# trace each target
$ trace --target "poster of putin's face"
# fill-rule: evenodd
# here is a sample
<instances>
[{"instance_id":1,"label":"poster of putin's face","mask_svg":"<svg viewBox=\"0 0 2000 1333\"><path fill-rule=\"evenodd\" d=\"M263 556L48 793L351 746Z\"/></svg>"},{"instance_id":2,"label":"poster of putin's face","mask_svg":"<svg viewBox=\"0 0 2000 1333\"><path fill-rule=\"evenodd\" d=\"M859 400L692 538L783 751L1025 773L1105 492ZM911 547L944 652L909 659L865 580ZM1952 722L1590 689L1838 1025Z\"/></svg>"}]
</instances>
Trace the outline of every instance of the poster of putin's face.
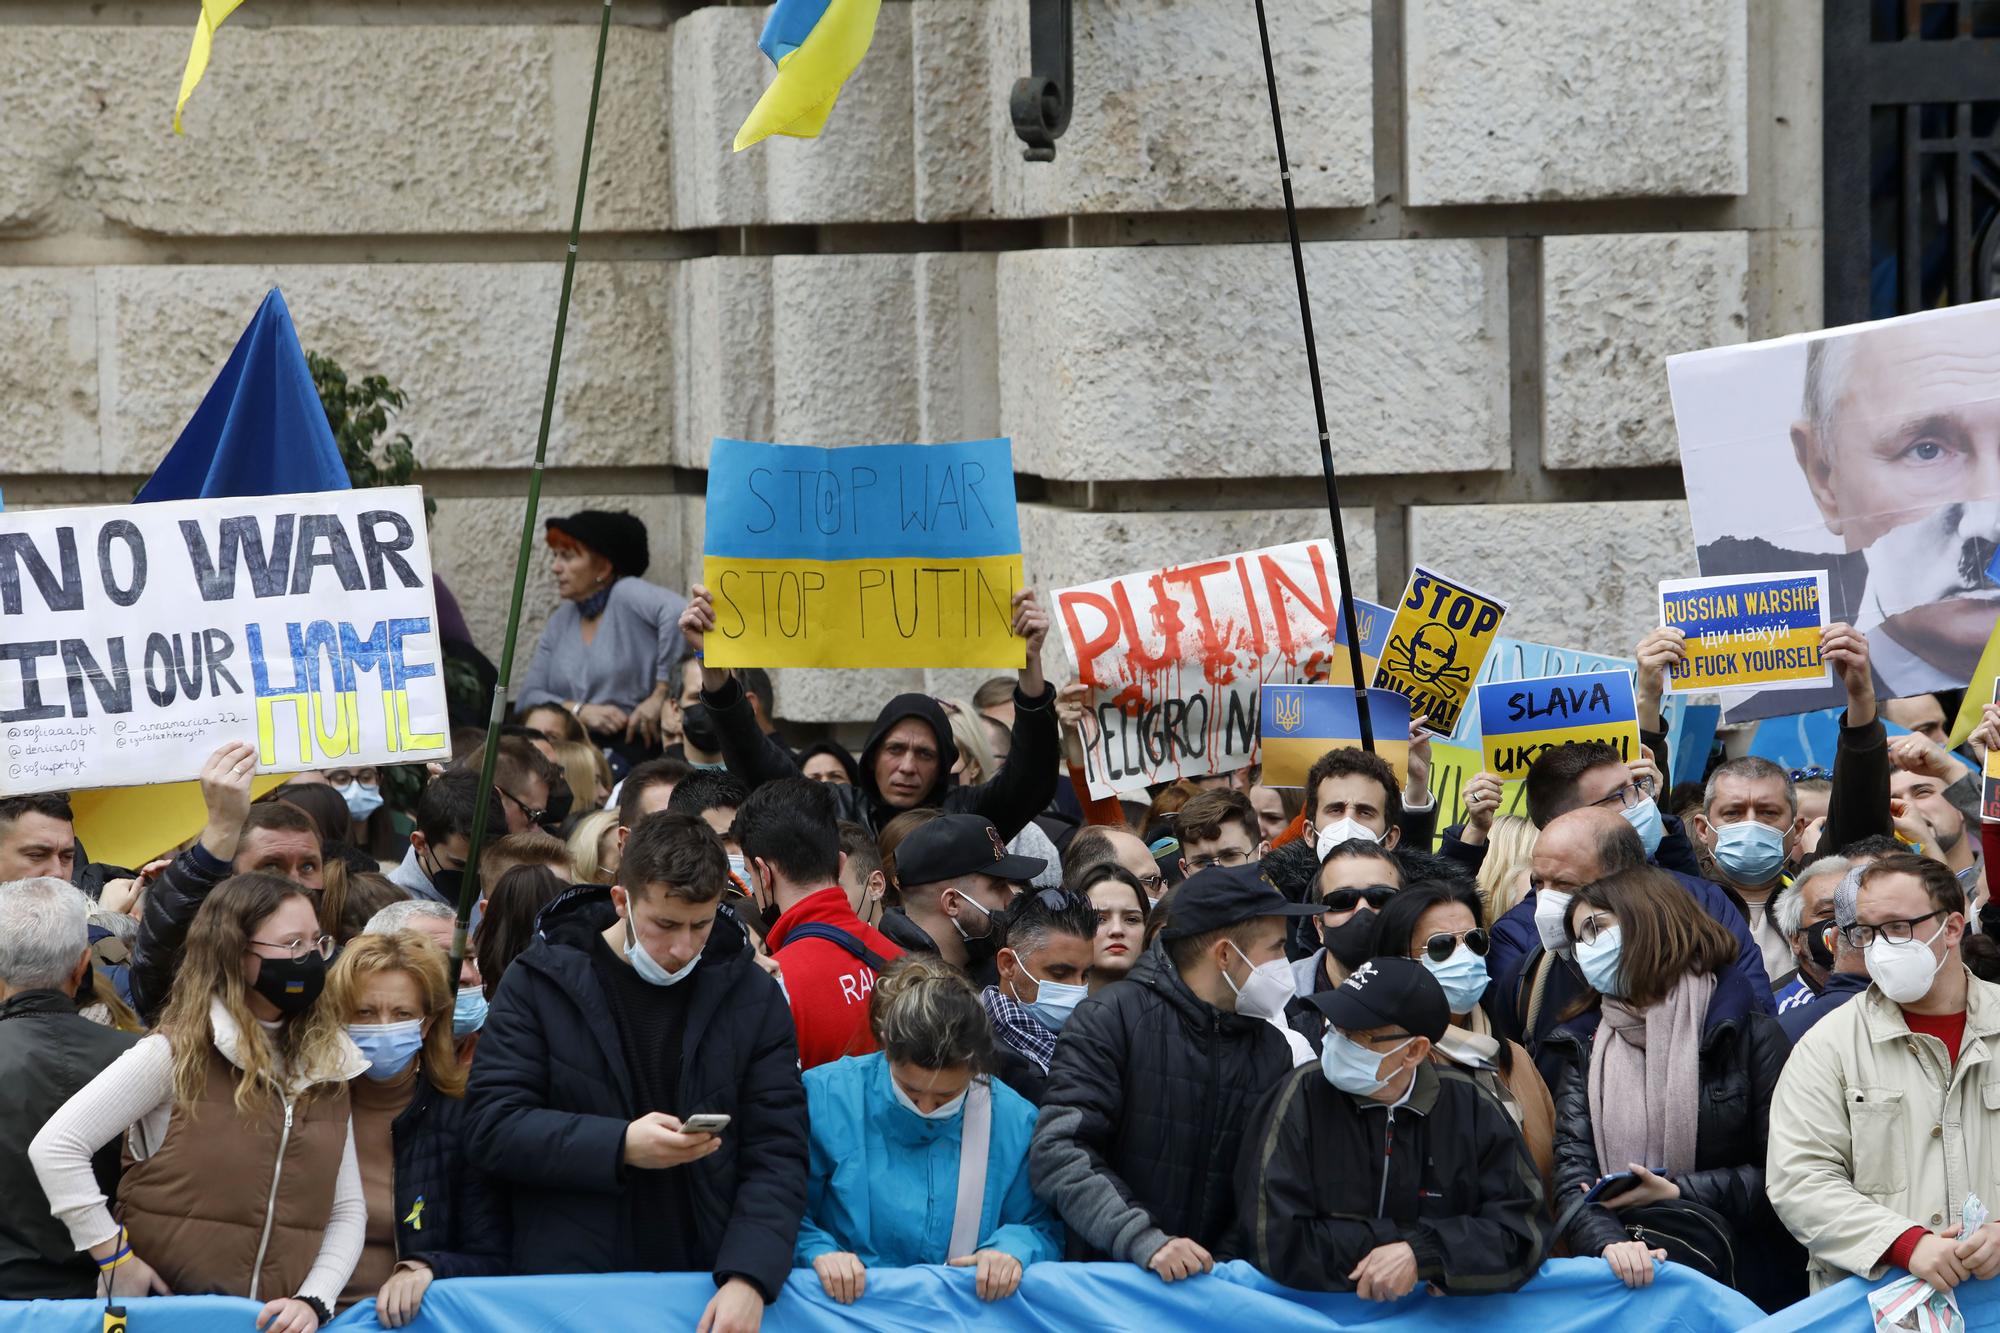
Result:
<instances>
[{"instance_id":1,"label":"poster of putin's face","mask_svg":"<svg viewBox=\"0 0 2000 1333\"><path fill-rule=\"evenodd\" d=\"M1965 685L2000 613L2000 588L1987 572L2000 542L2000 300L1814 333L1669 357L1668 374L1701 575L1827 569L1830 619L1845 620L1867 633L1880 695L1890 698ZM1729 710L1734 721L1840 704L1845 696L1836 691L1763 692Z\"/></svg>"}]
</instances>

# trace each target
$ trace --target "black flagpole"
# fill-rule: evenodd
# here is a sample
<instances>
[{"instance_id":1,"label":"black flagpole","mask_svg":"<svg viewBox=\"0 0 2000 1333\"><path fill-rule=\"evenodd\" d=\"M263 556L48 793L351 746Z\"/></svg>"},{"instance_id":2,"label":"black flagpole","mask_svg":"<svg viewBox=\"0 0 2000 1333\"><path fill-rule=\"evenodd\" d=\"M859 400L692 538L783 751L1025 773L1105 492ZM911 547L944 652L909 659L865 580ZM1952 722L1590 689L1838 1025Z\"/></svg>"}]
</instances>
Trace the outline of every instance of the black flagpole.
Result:
<instances>
[{"instance_id":1,"label":"black flagpole","mask_svg":"<svg viewBox=\"0 0 2000 1333\"><path fill-rule=\"evenodd\" d=\"M1318 431L1320 452L1341 596L1341 613L1346 633L1361 745L1370 754L1375 748L1359 639L1354 611L1354 598L1316 347L1294 199L1265 10L1264 0L1256 0L1255 6L1269 96L1293 264Z\"/></svg>"},{"instance_id":2,"label":"black flagpole","mask_svg":"<svg viewBox=\"0 0 2000 1333\"><path fill-rule=\"evenodd\" d=\"M603 0L594 68L573 211L535 455L531 470L514 573L507 628L493 693L466 862L457 909L449 972L454 985L467 948L469 920L479 892L479 863L491 812L500 732L510 685L530 559L570 302L613 0Z\"/></svg>"}]
</instances>

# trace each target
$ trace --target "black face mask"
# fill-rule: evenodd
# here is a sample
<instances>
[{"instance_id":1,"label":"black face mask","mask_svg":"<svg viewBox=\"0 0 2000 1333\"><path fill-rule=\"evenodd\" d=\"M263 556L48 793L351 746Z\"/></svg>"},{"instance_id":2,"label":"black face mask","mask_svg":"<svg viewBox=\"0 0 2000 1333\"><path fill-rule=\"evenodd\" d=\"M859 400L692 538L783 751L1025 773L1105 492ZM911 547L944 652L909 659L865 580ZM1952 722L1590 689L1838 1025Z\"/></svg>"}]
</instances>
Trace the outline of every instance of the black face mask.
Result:
<instances>
[{"instance_id":1,"label":"black face mask","mask_svg":"<svg viewBox=\"0 0 2000 1333\"><path fill-rule=\"evenodd\" d=\"M1808 923L1804 931L1808 954L1814 963L1823 969L1832 971L1835 961L1835 955L1826 942L1826 932L1831 922Z\"/></svg>"},{"instance_id":2,"label":"black face mask","mask_svg":"<svg viewBox=\"0 0 2000 1333\"><path fill-rule=\"evenodd\" d=\"M683 733L686 744L705 753L717 753L720 749L720 738L718 729L705 703L698 702L682 708Z\"/></svg>"},{"instance_id":3,"label":"black face mask","mask_svg":"<svg viewBox=\"0 0 2000 1333\"><path fill-rule=\"evenodd\" d=\"M1352 972L1371 957L1376 914L1373 909L1364 907L1359 909L1345 922L1337 926L1322 927L1322 938L1328 950L1343 967Z\"/></svg>"},{"instance_id":4,"label":"black face mask","mask_svg":"<svg viewBox=\"0 0 2000 1333\"><path fill-rule=\"evenodd\" d=\"M258 978L252 988L277 1008L281 1015L291 1016L306 1011L317 1001L324 987L326 962L315 950L298 959L275 959L262 956Z\"/></svg>"},{"instance_id":5,"label":"black face mask","mask_svg":"<svg viewBox=\"0 0 2000 1333\"><path fill-rule=\"evenodd\" d=\"M573 807L573 794L565 778L559 776L550 784L548 799L538 826L553 836L561 836L561 830Z\"/></svg>"}]
</instances>

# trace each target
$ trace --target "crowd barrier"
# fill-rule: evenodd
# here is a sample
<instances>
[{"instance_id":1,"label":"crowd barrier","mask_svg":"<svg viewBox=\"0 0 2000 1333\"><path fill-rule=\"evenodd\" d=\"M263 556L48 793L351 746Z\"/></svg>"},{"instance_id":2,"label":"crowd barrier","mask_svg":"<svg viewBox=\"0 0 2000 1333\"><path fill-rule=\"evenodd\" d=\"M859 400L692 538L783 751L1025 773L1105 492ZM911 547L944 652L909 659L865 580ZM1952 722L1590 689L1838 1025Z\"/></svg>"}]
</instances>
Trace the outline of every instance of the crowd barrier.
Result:
<instances>
[{"instance_id":1,"label":"crowd barrier","mask_svg":"<svg viewBox=\"0 0 2000 1333\"><path fill-rule=\"evenodd\" d=\"M813 1272L798 1270L762 1324L767 1333L848 1333L853 1330L923 1333L974 1327L999 1333L1078 1333L1116 1330L1253 1329L1258 1333L1313 1333L1366 1328L1379 1333L1445 1333L1475 1325L1484 1333L1602 1333L1603 1328L1638 1327L1675 1333L1735 1333L1757 1322L1761 1313L1749 1300L1686 1269L1666 1265L1649 1290L1628 1291L1599 1260L1555 1260L1517 1294L1446 1299L1418 1292L1393 1305L1365 1302L1352 1295L1301 1292L1279 1287L1242 1262L1220 1265L1214 1274L1169 1285L1130 1265L1048 1263L1030 1267L1016 1296L990 1304L978 1300L970 1270L930 1267L872 1270L860 1302L844 1307L825 1297ZM432 1285L410 1333L527 1333L626 1328L693 1330L715 1286L705 1274L620 1274L585 1277L522 1277L444 1281ZM127 1301L128 1333L224 1333L251 1330L258 1305L230 1297L182 1297ZM100 1333L104 1306L98 1301L0 1303L0 1333ZM372 1300L347 1311L329 1327L358 1331L379 1329Z\"/></svg>"}]
</instances>

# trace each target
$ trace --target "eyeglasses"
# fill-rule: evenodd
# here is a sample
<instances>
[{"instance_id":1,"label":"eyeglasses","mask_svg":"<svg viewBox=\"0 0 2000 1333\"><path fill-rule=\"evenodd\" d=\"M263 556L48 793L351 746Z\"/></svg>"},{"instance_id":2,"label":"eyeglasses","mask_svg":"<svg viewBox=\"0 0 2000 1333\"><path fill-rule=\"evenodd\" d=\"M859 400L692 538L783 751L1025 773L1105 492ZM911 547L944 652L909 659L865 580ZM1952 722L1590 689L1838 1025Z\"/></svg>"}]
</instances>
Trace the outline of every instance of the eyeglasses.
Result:
<instances>
[{"instance_id":1,"label":"eyeglasses","mask_svg":"<svg viewBox=\"0 0 2000 1333\"><path fill-rule=\"evenodd\" d=\"M378 771L373 768L339 769L327 771L324 775L331 786L341 787L357 781L365 786L372 787L379 785Z\"/></svg>"},{"instance_id":2,"label":"eyeglasses","mask_svg":"<svg viewBox=\"0 0 2000 1333\"><path fill-rule=\"evenodd\" d=\"M1605 934L1617 928L1618 924L1616 917L1607 912L1597 912L1588 917L1576 927L1576 938L1580 943L1594 945Z\"/></svg>"},{"instance_id":3,"label":"eyeglasses","mask_svg":"<svg viewBox=\"0 0 2000 1333\"><path fill-rule=\"evenodd\" d=\"M1442 932L1432 935L1424 942L1421 952L1433 961L1441 964L1449 959L1455 952L1460 941L1476 956L1484 958L1487 954L1490 946L1489 936L1483 928L1472 928L1460 934Z\"/></svg>"},{"instance_id":4,"label":"eyeglasses","mask_svg":"<svg viewBox=\"0 0 2000 1333\"><path fill-rule=\"evenodd\" d=\"M1214 853L1201 855L1189 858L1190 871L1198 871L1212 867L1233 867L1247 864L1251 859L1250 853L1237 849L1225 849Z\"/></svg>"},{"instance_id":5,"label":"eyeglasses","mask_svg":"<svg viewBox=\"0 0 2000 1333\"><path fill-rule=\"evenodd\" d=\"M1156 871L1149 875L1136 876L1142 888L1150 899L1159 897L1166 885L1166 880L1164 875Z\"/></svg>"},{"instance_id":6,"label":"eyeglasses","mask_svg":"<svg viewBox=\"0 0 2000 1333\"><path fill-rule=\"evenodd\" d=\"M493 789L508 800L513 802L533 824L540 825L548 815L549 811L532 807L518 797L504 788L497 786Z\"/></svg>"},{"instance_id":7,"label":"eyeglasses","mask_svg":"<svg viewBox=\"0 0 2000 1333\"><path fill-rule=\"evenodd\" d=\"M1842 937L1850 949L1864 950L1879 938L1895 945L1912 940L1915 926L1945 914L1944 909L1938 909L1917 917L1895 920L1874 924L1857 924L1840 929Z\"/></svg>"},{"instance_id":8,"label":"eyeglasses","mask_svg":"<svg viewBox=\"0 0 2000 1333\"><path fill-rule=\"evenodd\" d=\"M1398 890L1392 886L1377 884L1358 888L1346 888L1334 890L1326 894L1322 900L1323 911L1327 913L1353 911L1364 899L1369 907L1378 909L1390 899Z\"/></svg>"},{"instance_id":9,"label":"eyeglasses","mask_svg":"<svg viewBox=\"0 0 2000 1333\"><path fill-rule=\"evenodd\" d=\"M1649 777L1641 777L1622 786L1593 802L1592 806L1609 809L1630 809L1653 797L1657 789L1655 781Z\"/></svg>"},{"instance_id":10,"label":"eyeglasses","mask_svg":"<svg viewBox=\"0 0 2000 1333\"><path fill-rule=\"evenodd\" d=\"M302 959L310 953L317 952L323 960L330 960L335 950L336 942L332 935L322 934L315 937L300 936L285 942L276 942L251 939L246 943L266 948L283 950L288 958L294 961Z\"/></svg>"},{"instance_id":11,"label":"eyeglasses","mask_svg":"<svg viewBox=\"0 0 2000 1333\"><path fill-rule=\"evenodd\" d=\"M1812 780L1831 780L1833 775L1830 769L1820 766L1793 769L1788 772L1790 777L1793 782Z\"/></svg>"}]
</instances>

